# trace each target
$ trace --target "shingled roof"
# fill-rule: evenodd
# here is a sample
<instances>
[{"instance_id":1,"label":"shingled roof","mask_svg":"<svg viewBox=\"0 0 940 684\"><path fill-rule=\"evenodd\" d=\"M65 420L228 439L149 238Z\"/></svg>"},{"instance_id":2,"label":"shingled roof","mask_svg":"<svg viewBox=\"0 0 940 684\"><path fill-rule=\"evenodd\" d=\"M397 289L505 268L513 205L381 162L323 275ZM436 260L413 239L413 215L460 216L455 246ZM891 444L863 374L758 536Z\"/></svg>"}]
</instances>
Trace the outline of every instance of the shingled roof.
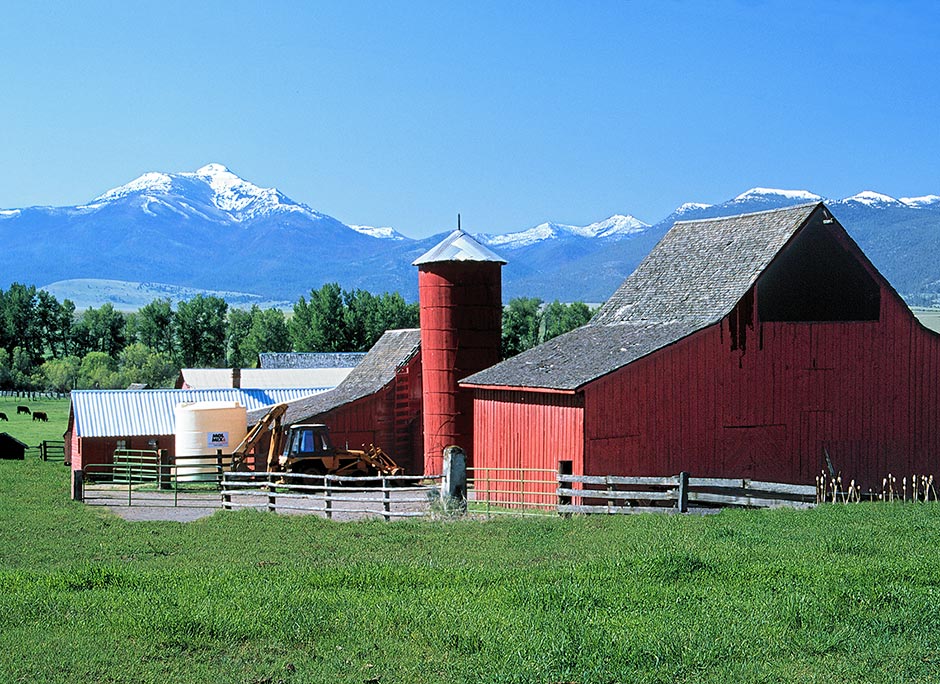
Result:
<instances>
[{"instance_id":1,"label":"shingled roof","mask_svg":"<svg viewBox=\"0 0 940 684\"><path fill-rule=\"evenodd\" d=\"M814 203L776 210L722 218L677 222L585 326L553 339L461 381L461 385L500 387L542 388L573 391L602 376L721 320L742 298L774 258L815 214L827 221L832 218L824 204Z\"/></svg>"},{"instance_id":2,"label":"shingled roof","mask_svg":"<svg viewBox=\"0 0 940 684\"><path fill-rule=\"evenodd\" d=\"M372 394L380 390L392 381L398 368L409 360L420 348L420 329L402 329L386 331L360 362L336 388L317 395L290 402L284 420L288 424L301 422ZM251 426L264 416L266 410L257 410L248 413L248 422Z\"/></svg>"}]
</instances>

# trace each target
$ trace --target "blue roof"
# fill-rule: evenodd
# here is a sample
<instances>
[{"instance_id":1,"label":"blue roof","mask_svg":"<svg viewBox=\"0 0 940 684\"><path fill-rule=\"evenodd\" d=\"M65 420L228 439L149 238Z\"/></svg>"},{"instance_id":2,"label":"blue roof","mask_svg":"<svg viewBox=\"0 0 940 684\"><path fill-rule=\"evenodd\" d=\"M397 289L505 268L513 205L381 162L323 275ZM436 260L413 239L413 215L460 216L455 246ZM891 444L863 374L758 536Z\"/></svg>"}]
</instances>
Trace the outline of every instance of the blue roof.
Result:
<instances>
[{"instance_id":1,"label":"blue roof","mask_svg":"<svg viewBox=\"0 0 940 684\"><path fill-rule=\"evenodd\" d=\"M326 391L319 388L293 389L248 389L225 388L221 389L187 390L164 389L144 390L76 390L71 392L71 408L74 418L74 430L79 437L109 437L159 435L171 435L175 433L175 420L174 409L178 404L193 402L238 402L249 411L295 400Z\"/></svg>"}]
</instances>

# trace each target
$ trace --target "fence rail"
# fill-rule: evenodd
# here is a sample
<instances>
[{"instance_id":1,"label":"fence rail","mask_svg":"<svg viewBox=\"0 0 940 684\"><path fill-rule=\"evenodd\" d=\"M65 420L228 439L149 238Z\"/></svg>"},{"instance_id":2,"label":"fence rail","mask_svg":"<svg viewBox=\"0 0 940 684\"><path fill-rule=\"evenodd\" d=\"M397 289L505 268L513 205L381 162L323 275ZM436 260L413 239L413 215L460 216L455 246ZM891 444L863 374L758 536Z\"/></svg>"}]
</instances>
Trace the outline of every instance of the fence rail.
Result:
<instances>
[{"instance_id":1,"label":"fence rail","mask_svg":"<svg viewBox=\"0 0 940 684\"><path fill-rule=\"evenodd\" d=\"M815 504L817 500L817 487L813 485L800 485L731 478L694 478L684 473L669 477L638 477L558 475L558 512L562 514L615 514L645 512L688 511L691 504L702 507L732 506L758 508L785 506L803 507Z\"/></svg>"},{"instance_id":2,"label":"fence rail","mask_svg":"<svg viewBox=\"0 0 940 684\"><path fill-rule=\"evenodd\" d=\"M366 516L382 517L386 520L428 516L439 497L439 488L435 483L440 477L430 478L422 476L349 476L292 474L265 472L224 472L221 479L222 507L227 509L242 508L260 508L272 511L298 512L319 514L329 519L343 519Z\"/></svg>"}]
</instances>

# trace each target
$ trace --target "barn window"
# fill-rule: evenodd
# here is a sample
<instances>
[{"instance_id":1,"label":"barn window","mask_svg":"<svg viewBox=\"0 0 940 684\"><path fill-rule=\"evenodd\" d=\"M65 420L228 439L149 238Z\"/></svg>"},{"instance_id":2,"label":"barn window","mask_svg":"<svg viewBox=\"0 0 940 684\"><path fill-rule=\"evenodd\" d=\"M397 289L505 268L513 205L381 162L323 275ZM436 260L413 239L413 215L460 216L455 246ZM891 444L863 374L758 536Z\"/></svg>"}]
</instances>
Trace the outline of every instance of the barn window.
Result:
<instances>
[{"instance_id":1,"label":"barn window","mask_svg":"<svg viewBox=\"0 0 940 684\"><path fill-rule=\"evenodd\" d=\"M818 223L806 227L788 248L780 254L761 276L757 283L758 314L761 321L861 321L878 320L880 311L880 288L861 262L836 239L823 224Z\"/></svg>"}]
</instances>

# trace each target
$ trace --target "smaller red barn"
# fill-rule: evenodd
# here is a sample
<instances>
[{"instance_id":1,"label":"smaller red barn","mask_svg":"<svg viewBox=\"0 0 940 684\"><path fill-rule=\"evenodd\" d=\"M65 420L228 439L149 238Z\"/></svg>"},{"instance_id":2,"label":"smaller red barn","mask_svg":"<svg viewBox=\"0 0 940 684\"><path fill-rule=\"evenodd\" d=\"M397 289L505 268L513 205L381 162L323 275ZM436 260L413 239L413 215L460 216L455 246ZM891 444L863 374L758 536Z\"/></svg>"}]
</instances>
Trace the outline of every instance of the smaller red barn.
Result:
<instances>
[{"instance_id":1,"label":"smaller red barn","mask_svg":"<svg viewBox=\"0 0 940 684\"><path fill-rule=\"evenodd\" d=\"M422 474L424 465L422 454L422 415L420 333L419 329L387 330L361 361L335 389L313 396L289 402L284 418L285 424L322 423L329 427L333 443L355 449L374 444L388 453L410 474ZM256 424L266 413L266 409L259 409L248 413L248 425Z\"/></svg>"}]
</instances>

